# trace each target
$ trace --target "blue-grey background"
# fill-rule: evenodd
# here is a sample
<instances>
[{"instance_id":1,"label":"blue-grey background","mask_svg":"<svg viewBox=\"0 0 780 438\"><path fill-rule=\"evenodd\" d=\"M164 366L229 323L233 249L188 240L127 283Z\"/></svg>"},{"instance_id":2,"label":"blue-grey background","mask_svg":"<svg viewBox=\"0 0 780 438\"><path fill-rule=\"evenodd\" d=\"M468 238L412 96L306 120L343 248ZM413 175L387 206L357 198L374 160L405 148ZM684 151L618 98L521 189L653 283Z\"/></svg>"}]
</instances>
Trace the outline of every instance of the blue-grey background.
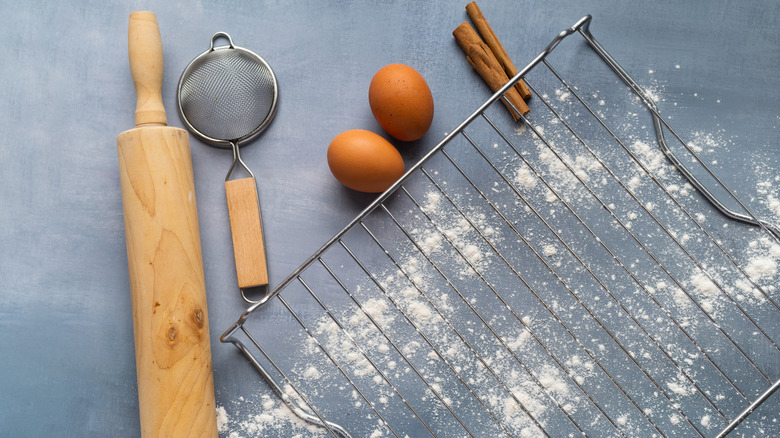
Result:
<instances>
[{"instance_id":1,"label":"blue-grey background","mask_svg":"<svg viewBox=\"0 0 780 438\"><path fill-rule=\"evenodd\" d=\"M182 126L175 107L175 88L181 71L192 58L208 48L210 37L217 31L228 31L236 44L257 51L274 68L281 87L278 114L266 132L243 151L243 158L258 178L272 282L278 282L360 211L373 197L351 192L332 179L324 155L331 138L346 129L361 128L381 132L368 109L367 88L373 73L385 64L399 62L413 66L427 79L437 108L432 128L420 142L397 144L408 164L414 162L490 95L466 62L450 33L465 17L466 0L429 2L407 1L84 1L66 2L0 2L5 25L0 28L0 333L0 436L138 436L139 426L129 288L115 135L134 126L135 96L127 61L127 20L131 11L145 9L157 13L165 55L164 98L170 126ZM482 0L478 3L518 66L526 65L558 32L586 14L593 14L592 32L620 63L641 82L663 88L660 110L680 132L715 132L730 143L714 151L721 177L758 210L766 213L766 172L759 175L755 168L780 170L780 74L780 3L775 1L507 1ZM249 400L269 391L234 347L219 343L219 336L245 309L236 286L223 184L230 158L228 151L211 148L191 138L192 151L208 299L217 405L237 409L236 400ZM765 427L776 430L777 394ZM745 434L760 434L760 426L745 430Z\"/></svg>"}]
</instances>

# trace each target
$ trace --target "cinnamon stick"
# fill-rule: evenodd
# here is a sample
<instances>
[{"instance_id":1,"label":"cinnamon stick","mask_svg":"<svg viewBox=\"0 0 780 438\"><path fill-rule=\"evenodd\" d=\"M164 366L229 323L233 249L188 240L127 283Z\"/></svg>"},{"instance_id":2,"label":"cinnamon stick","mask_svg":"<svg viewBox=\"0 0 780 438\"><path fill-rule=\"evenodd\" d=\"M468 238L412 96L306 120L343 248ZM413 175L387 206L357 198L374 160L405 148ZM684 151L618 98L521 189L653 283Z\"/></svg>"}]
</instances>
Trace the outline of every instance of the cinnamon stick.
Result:
<instances>
[{"instance_id":1,"label":"cinnamon stick","mask_svg":"<svg viewBox=\"0 0 780 438\"><path fill-rule=\"evenodd\" d=\"M493 92L497 91L509 81L505 71L488 46L484 43L476 32L468 23L464 22L453 31L453 35L460 46L467 55L467 60L488 85ZM504 103L516 121L521 118L513 109L512 106L523 115L529 113L529 108L514 86L504 94Z\"/></svg>"},{"instance_id":2,"label":"cinnamon stick","mask_svg":"<svg viewBox=\"0 0 780 438\"><path fill-rule=\"evenodd\" d=\"M468 22L463 22L453 31L453 35L463 51L467 54L470 46L484 43L478 33L470 26Z\"/></svg>"},{"instance_id":3,"label":"cinnamon stick","mask_svg":"<svg viewBox=\"0 0 780 438\"><path fill-rule=\"evenodd\" d=\"M518 73L517 69L490 25L482 13L475 0L466 5L466 11L480 35L496 57L508 77L512 78ZM527 99L531 97L531 92L523 81L519 80L515 86L523 99Z\"/></svg>"},{"instance_id":4,"label":"cinnamon stick","mask_svg":"<svg viewBox=\"0 0 780 438\"><path fill-rule=\"evenodd\" d=\"M492 91L496 92L507 83L509 79L504 71L489 48L485 43L469 46L468 57L468 61L486 82ZM503 102L510 111L515 121L520 119L511 106L524 115L529 112L529 108L518 92L516 88L512 87L505 92Z\"/></svg>"}]
</instances>

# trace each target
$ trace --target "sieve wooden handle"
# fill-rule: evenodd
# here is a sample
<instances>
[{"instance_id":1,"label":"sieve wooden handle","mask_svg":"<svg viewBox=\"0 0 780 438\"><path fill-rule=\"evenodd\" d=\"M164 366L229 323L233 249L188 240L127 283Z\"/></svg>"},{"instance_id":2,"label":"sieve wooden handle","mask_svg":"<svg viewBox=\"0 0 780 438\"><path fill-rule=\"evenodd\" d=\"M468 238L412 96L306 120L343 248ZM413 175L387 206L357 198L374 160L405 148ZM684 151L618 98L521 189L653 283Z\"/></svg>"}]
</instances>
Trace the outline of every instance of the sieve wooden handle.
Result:
<instances>
[{"instance_id":1,"label":"sieve wooden handle","mask_svg":"<svg viewBox=\"0 0 780 438\"><path fill-rule=\"evenodd\" d=\"M132 308L141 432L143 438L172 437L214 438L218 436L205 285L188 133L182 129L165 126L165 110L158 104L162 65L160 37L155 16L149 12L137 12L130 15L129 40L130 63L138 97L137 122L147 122L118 136L117 141ZM148 57L145 48L151 50Z\"/></svg>"},{"instance_id":2,"label":"sieve wooden handle","mask_svg":"<svg viewBox=\"0 0 780 438\"><path fill-rule=\"evenodd\" d=\"M268 288L268 275L261 219L255 177L239 179L225 181L225 186L234 252L238 282L239 287L243 290L253 288ZM244 294L245 300L248 294Z\"/></svg>"}]
</instances>

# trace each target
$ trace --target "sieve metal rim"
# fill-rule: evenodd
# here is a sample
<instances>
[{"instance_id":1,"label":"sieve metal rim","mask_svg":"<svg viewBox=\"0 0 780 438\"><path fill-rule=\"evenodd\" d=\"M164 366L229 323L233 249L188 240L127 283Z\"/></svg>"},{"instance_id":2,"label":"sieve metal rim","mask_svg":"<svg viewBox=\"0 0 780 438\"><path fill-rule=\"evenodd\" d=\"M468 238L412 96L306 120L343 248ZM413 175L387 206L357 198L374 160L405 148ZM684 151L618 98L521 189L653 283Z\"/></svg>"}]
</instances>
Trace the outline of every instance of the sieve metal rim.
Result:
<instances>
[{"instance_id":1,"label":"sieve metal rim","mask_svg":"<svg viewBox=\"0 0 780 438\"><path fill-rule=\"evenodd\" d=\"M230 149L242 143L252 140L265 130L275 116L278 103L278 81L272 68L264 59L255 52L249 49L235 45L227 32L219 31L212 36L209 49L195 57L184 69L177 84L177 106L178 112L183 122L190 131L202 140L213 146L226 149ZM263 121L249 133L236 139L218 139L204 134L193 125L187 117L182 108L182 88L186 77L191 74L195 67L217 52L223 50L235 50L247 56L261 64L267 69L272 79L273 89L273 97L271 107ZM220 38L226 38L229 45L215 46L215 42Z\"/></svg>"}]
</instances>

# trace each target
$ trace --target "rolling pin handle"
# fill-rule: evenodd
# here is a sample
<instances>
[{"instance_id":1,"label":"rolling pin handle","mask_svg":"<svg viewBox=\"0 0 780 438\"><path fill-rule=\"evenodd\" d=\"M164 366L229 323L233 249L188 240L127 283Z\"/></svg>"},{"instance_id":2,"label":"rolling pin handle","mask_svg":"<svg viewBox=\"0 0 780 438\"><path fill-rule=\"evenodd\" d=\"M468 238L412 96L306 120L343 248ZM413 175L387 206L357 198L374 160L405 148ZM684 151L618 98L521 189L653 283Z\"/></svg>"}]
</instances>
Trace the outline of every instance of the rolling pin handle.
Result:
<instances>
[{"instance_id":1,"label":"rolling pin handle","mask_svg":"<svg viewBox=\"0 0 780 438\"><path fill-rule=\"evenodd\" d=\"M144 125L167 125L167 116L162 100L163 62L163 55L161 37L155 13L147 11L137 11L130 14L128 33L128 47L130 67L137 97L135 116L136 127Z\"/></svg>"}]
</instances>

